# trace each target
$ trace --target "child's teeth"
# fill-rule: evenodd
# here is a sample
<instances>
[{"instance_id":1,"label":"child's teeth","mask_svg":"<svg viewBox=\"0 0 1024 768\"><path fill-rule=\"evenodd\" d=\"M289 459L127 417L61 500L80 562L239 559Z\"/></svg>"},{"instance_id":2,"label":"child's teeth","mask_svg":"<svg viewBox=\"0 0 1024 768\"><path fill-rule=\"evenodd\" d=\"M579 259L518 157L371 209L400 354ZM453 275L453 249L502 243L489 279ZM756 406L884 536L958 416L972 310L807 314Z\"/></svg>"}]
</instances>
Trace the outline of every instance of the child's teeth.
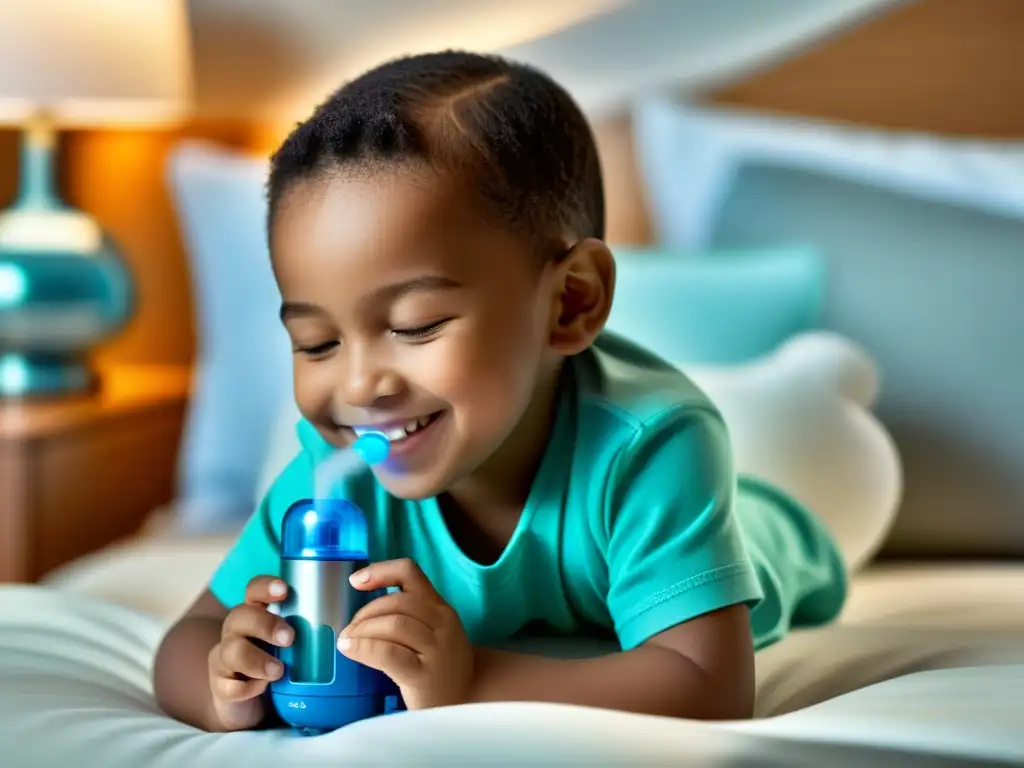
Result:
<instances>
[{"instance_id":1,"label":"child's teeth","mask_svg":"<svg viewBox=\"0 0 1024 768\"><path fill-rule=\"evenodd\" d=\"M406 436L406 432L403 428L399 427L387 429L360 427L354 427L353 429L357 436L362 436L368 434L379 434L383 435L390 441L400 440Z\"/></svg>"},{"instance_id":2,"label":"child's teeth","mask_svg":"<svg viewBox=\"0 0 1024 768\"><path fill-rule=\"evenodd\" d=\"M429 424L431 416L427 415L409 421L402 427L394 427L389 429L360 427L353 428L358 437L370 433L382 434L390 441L395 441L400 440L416 432Z\"/></svg>"}]
</instances>

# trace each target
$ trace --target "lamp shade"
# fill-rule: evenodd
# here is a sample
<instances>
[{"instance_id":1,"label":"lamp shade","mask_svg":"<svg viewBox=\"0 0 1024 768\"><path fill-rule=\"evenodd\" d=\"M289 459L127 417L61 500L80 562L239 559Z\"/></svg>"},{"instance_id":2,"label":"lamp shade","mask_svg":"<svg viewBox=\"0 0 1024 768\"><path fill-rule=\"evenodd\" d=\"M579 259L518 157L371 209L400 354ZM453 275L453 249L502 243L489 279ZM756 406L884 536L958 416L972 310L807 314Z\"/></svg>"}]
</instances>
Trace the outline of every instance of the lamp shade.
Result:
<instances>
[{"instance_id":1,"label":"lamp shade","mask_svg":"<svg viewBox=\"0 0 1024 768\"><path fill-rule=\"evenodd\" d=\"M185 0L6 0L0 4L0 123L20 125L41 116L56 127L96 127L114 125L158 125L178 122L186 116L191 102L192 69L187 6Z\"/></svg>"}]
</instances>

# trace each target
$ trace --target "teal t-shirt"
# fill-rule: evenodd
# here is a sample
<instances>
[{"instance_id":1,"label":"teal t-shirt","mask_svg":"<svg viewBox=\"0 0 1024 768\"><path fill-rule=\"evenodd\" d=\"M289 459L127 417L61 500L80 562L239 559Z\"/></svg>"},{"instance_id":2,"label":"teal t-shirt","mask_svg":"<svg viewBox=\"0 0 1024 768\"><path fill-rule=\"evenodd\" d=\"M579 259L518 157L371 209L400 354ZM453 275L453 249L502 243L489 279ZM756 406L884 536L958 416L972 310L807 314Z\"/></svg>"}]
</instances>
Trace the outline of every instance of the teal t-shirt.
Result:
<instances>
[{"instance_id":1,"label":"teal t-shirt","mask_svg":"<svg viewBox=\"0 0 1024 768\"><path fill-rule=\"evenodd\" d=\"M750 606L756 648L780 639L791 626L823 623L837 616L845 598L846 579L839 551L813 515L780 490L750 478L736 477L727 429L714 404L683 374L640 348L606 333L587 351L567 361L552 433L519 523L499 560L484 566L466 557L449 533L437 499L410 501L389 496L368 469L347 481L340 494L363 509L368 523L371 560L411 557L458 614L472 642L483 645L500 644L525 632L596 637L612 633L624 650L636 647L666 628L738 602ZM211 592L228 608L242 602L247 581L260 574L279 575L280 522L292 503L313 497L315 466L333 451L309 423L299 422L301 450L274 483L211 580Z\"/></svg>"}]
</instances>

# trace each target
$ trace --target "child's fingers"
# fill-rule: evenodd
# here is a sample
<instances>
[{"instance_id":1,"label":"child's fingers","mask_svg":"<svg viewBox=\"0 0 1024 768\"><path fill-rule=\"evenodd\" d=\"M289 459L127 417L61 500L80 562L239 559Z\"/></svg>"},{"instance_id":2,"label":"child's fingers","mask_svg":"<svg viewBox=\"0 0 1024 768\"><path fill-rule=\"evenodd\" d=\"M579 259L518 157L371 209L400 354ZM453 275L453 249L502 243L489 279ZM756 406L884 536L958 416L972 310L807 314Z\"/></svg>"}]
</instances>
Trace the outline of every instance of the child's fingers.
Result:
<instances>
[{"instance_id":1,"label":"child's fingers","mask_svg":"<svg viewBox=\"0 0 1024 768\"><path fill-rule=\"evenodd\" d=\"M228 677L214 677L212 684L212 693L218 699L225 702L237 702L252 699L262 694L268 685L266 680L241 679Z\"/></svg>"},{"instance_id":2,"label":"child's fingers","mask_svg":"<svg viewBox=\"0 0 1024 768\"><path fill-rule=\"evenodd\" d=\"M225 640L234 636L257 639L275 646L289 646L294 638L294 630L283 618L269 612L264 606L252 604L244 604L232 609L223 623L222 636Z\"/></svg>"},{"instance_id":3,"label":"child's fingers","mask_svg":"<svg viewBox=\"0 0 1024 768\"><path fill-rule=\"evenodd\" d=\"M401 613L393 613L364 619L357 624L350 624L341 634L339 641L339 651L347 640L374 639L389 642L403 647L417 654L426 654L436 646L436 636L431 627L417 619Z\"/></svg>"},{"instance_id":4,"label":"child's fingers","mask_svg":"<svg viewBox=\"0 0 1024 768\"><path fill-rule=\"evenodd\" d=\"M431 628L437 628L441 612L437 604L423 600L415 595L404 592L392 592L370 601L356 612L349 624L350 628L368 619L389 614L403 614L419 621Z\"/></svg>"},{"instance_id":5,"label":"child's fingers","mask_svg":"<svg viewBox=\"0 0 1024 768\"><path fill-rule=\"evenodd\" d=\"M280 661L274 658L246 638L235 636L222 641L220 645L220 661L222 665L222 671L227 672L231 677L241 675L252 680L270 681L279 679L283 671L283 666Z\"/></svg>"},{"instance_id":6,"label":"child's fingers","mask_svg":"<svg viewBox=\"0 0 1024 768\"><path fill-rule=\"evenodd\" d=\"M380 639L379 638L342 638L339 642L339 650L348 658L384 673L396 683L400 685L418 675L422 667L421 657L406 646Z\"/></svg>"},{"instance_id":7,"label":"child's fingers","mask_svg":"<svg viewBox=\"0 0 1024 768\"><path fill-rule=\"evenodd\" d=\"M224 658L224 643L218 643L211 651L208 662L211 691L216 701L227 702L239 702L254 698L262 694L268 685L268 681L264 679L255 679L241 675L231 668Z\"/></svg>"},{"instance_id":8,"label":"child's fingers","mask_svg":"<svg viewBox=\"0 0 1024 768\"><path fill-rule=\"evenodd\" d=\"M424 573L415 562L408 558L404 558L374 563L354 573L350 578L351 584L356 588L364 591L390 587L397 587L403 591L437 602L444 602Z\"/></svg>"},{"instance_id":9,"label":"child's fingers","mask_svg":"<svg viewBox=\"0 0 1024 768\"><path fill-rule=\"evenodd\" d=\"M283 600L287 593L287 585L279 578L267 575L263 575L252 578L246 587L245 598L246 603L266 605Z\"/></svg>"}]
</instances>

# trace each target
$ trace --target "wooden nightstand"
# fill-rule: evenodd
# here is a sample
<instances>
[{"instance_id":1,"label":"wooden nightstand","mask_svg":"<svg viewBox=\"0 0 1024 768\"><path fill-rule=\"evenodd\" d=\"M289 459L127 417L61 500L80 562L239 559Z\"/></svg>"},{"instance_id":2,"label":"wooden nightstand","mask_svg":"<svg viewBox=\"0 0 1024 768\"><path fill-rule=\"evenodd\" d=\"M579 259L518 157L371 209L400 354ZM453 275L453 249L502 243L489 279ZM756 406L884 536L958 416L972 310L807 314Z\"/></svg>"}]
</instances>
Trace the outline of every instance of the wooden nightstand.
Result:
<instances>
[{"instance_id":1,"label":"wooden nightstand","mask_svg":"<svg viewBox=\"0 0 1024 768\"><path fill-rule=\"evenodd\" d=\"M34 581L50 570L134 532L152 511L173 499L178 450L189 392L190 370L182 367L139 367L104 370L102 392L92 396L45 401L0 401L0 581Z\"/></svg>"}]
</instances>

